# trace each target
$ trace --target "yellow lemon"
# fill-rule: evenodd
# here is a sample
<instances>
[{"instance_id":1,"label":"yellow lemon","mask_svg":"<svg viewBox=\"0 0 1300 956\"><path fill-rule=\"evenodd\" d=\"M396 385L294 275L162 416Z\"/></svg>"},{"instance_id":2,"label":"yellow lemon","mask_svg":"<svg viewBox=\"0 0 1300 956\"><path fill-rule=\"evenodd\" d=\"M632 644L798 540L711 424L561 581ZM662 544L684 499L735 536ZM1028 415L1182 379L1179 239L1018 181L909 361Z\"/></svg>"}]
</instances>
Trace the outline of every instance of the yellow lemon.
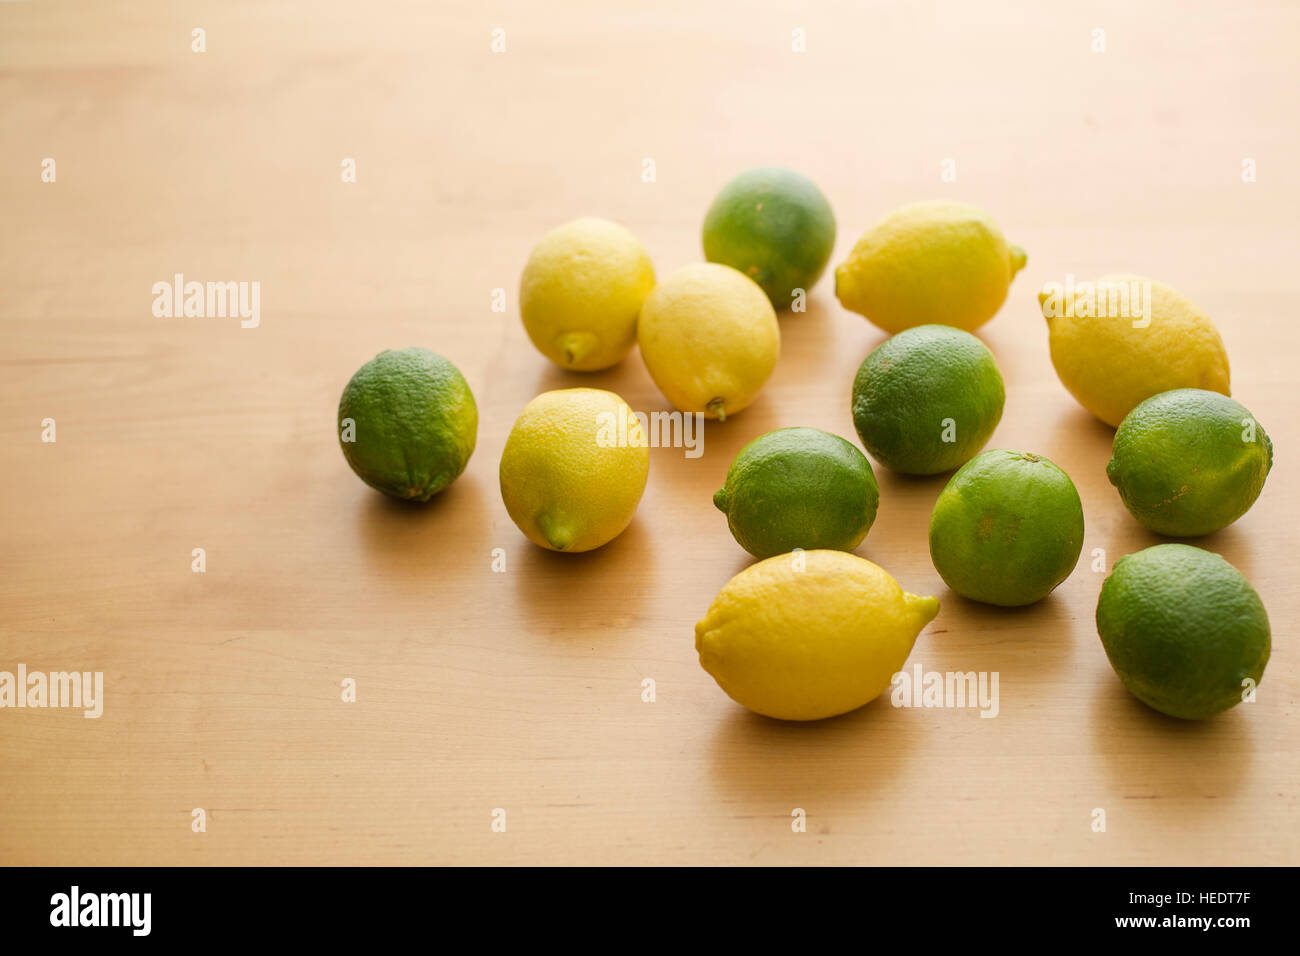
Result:
<instances>
[{"instance_id":1,"label":"yellow lemon","mask_svg":"<svg viewBox=\"0 0 1300 956\"><path fill-rule=\"evenodd\" d=\"M645 435L631 409L617 394L600 389L575 388L544 392L532 400L519 415L505 444L499 470L502 499L512 520L529 539L542 547L557 551L580 552L597 548L618 536L631 521L644 490L649 470L649 451Z\"/></svg>"},{"instance_id":2,"label":"yellow lemon","mask_svg":"<svg viewBox=\"0 0 1300 956\"><path fill-rule=\"evenodd\" d=\"M531 252L520 281L520 311L529 338L541 353L565 369L588 371L604 369L621 362L635 342L637 318L644 299L654 285L655 277L650 257L633 234L620 225L598 218L582 218L563 225L544 236Z\"/></svg>"},{"instance_id":3,"label":"yellow lemon","mask_svg":"<svg viewBox=\"0 0 1300 956\"><path fill-rule=\"evenodd\" d=\"M701 665L733 700L760 714L785 720L816 720L852 711L877 697L903 665L920 631L939 611L938 599L906 593L891 575L873 563L849 553L831 550L816 550L775 556L749 566L724 586L694 631Z\"/></svg>"},{"instance_id":4,"label":"yellow lemon","mask_svg":"<svg viewBox=\"0 0 1300 956\"><path fill-rule=\"evenodd\" d=\"M906 205L888 214L861 238L835 273L837 298L846 309L859 313L891 334L925 324L941 324L971 331L995 315L1004 302L1012 279L1027 261L1022 248L1008 244L998 226L982 209L960 202L930 201Z\"/></svg>"},{"instance_id":5,"label":"yellow lemon","mask_svg":"<svg viewBox=\"0 0 1300 956\"><path fill-rule=\"evenodd\" d=\"M703 413L720 421L750 405L776 365L780 349L780 333L775 311L762 289L751 279L729 266L705 263L684 267L669 275L646 297L636 330L641 353L654 382L673 405L682 412Z\"/></svg>"},{"instance_id":6,"label":"yellow lemon","mask_svg":"<svg viewBox=\"0 0 1300 956\"><path fill-rule=\"evenodd\" d=\"M1128 413L1147 398L1172 389L1197 388L1229 395L1229 363L1222 341L1213 321L1194 303L1163 283L1134 275L1113 275L1065 288L1057 284L1044 287L1038 298L1049 329L1050 358L1063 385L1087 410L1112 427L1118 427Z\"/></svg>"}]
</instances>

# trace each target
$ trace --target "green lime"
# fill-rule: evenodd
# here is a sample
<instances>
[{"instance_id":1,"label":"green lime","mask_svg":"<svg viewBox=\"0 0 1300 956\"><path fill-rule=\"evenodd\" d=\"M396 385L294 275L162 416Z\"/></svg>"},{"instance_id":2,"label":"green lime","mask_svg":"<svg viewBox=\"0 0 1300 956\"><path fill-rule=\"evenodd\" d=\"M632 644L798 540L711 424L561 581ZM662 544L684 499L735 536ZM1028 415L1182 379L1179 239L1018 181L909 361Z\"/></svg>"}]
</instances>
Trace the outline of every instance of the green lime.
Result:
<instances>
[{"instance_id":1,"label":"green lime","mask_svg":"<svg viewBox=\"0 0 1300 956\"><path fill-rule=\"evenodd\" d=\"M1258 498L1272 465L1272 442L1247 408L1223 394L1200 389L1186 388L1159 393L1138 404L1123 420L1116 433L1107 474L1130 513L1147 528L1159 534L1177 537L1201 536L1219 530L1241 517Z\"/></svg>"},{"instance_id":2,"label":"green lime","mask_svg":"<svg viewBox=\"0 0 1300 956\"><path fill-rule=\"evenodd\" d=\"M824 271L833 249L837 227L831 207L817 186L801 174L779 167L760 167L743 172L728 182L714 199L702 224L705 260L734 267L758 283L777 310L791 307L794 290L809 291Z\"/></svg>"},{"instance_id":3,"label":"green lime","mask_svg":"<svg viewBox=\"0 0 1300 956\"><path fill-rule=\"evenodd\" d=\"M852 385L852 409L855 426L866 449L881 463L895 471L927 476L951 470L966 462L986 444L1000 420L1005 398L1003 382L992 352L971 333L943 325L924 325L905 330L881 343L863 362Z\"/></svg>"},{"instance_id":4,"label":"green lime","mask_svg":"<svg viewBox=\"0 0 1300 956\"><path fill-rule=\"evenodd\" d=\"M991 450L981 453L957 471L937 499L930 521L929 542L934 566L950 589L967 598L999 606L1024 606L1044 598L1070 575L1082 550L1084 521L1080 498L1069 476L1051 461L1041 456L1009 450Z\"/></svg>"},{"instance_id":5,"label":"green lime","mask_svg":"<svg viewBox=\"0 0 1300 956\"><path fill-rule=\"evenodd\" d=\"M395 498L427 501L462 473L475 447L478 416L474 398L462 374L449 360L427 349L417 347L384 351L358 369L343 390L337 411L342 452L355 473L370 486Z\"/></svg>"},{"instance_id":6,"label":"green lime","mask_svg":"<svg viewBox=\"0 0 1300 956\"><path fill-rule=\"evenodd\" d=\"M1200 720L1231 708L1254 692L1270 656L1271 640L1268 617L1259 596L1243 575L1219 555L1189 545L1166 543L1120 558L1102 587L1096 610L1096 626L1110 663L1127 689L1143 703L1171 717Z\"/></svg>"},{"instance_id":7,"label":"green lime","mask_svg":"<svg viewBox=\"0 0 1300 956\"><path fill-rule=\"evenodd\" d=\"M726 514L729 527L738 544L760 559L789 552L796 548L852 551L864 539L878 512L879 490L869 461L854 445L838 436L814 428L792 427L769 432L748 443L732 462L723 488L714 494L714 505Z\"/></svg>"}]
</instances>

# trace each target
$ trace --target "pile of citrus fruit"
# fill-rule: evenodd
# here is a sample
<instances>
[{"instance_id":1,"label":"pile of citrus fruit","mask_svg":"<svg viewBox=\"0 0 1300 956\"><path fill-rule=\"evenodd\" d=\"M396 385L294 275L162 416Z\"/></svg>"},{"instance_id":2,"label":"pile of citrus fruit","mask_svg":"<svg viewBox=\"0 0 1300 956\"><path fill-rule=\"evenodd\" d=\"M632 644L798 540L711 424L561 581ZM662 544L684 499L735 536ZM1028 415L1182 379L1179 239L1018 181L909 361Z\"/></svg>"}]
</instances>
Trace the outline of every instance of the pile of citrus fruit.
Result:
<instances>
[{"instance_id":1,"label":"pile of citrus fruit","mask_svg":"<svg viewBox=\"0 0 1300 956\"><path fill-rule=\"evenodd\" d=\"M1062 468L1035 451L984 449L1003 415L1006 391L997 360L972 332L997 314L1027 257L983 210L947 200L904 205L868 229L833 273L838 301L892 335L867 356L845 390L857 436L878 464L909 476L953 473L935 502L929 525L930 558L946 585L962 598L1011 609L1041 601L1073 572L1083 547L1084 511L1076 486ZM764 387L780 356L780 311L800 307L829 264L837 231L832 209L817 185L787 169L759 167L726 183L703 217L704 261L658 278L645 248L627 228L599 218L578 218L538 241L521 273L519 307L527 335L544 357L574 373L606 369L626 359L635 344L653 381L676 410L722 422L742 413ZM694 629L700 663L728 695L755 712L787 720L815 720L851 711L877 697L901 669L920 631L940 612L937 598L908 594L887 571L851 553L867 537L881 503L869 458L846 438L803 426L758 435L738 453L713 501L738 544L760 560L727 582ZM1247 409L1229 397L1228 356L1214 324L1192 301L1155 280L1119 274L1067 287L1049 284L1039 296L1053 364L1064 386L1090 413L1117 430L1106 474L1135 520L1159 535L1192 539L1219 530L1244 515L1260 494L1272 463L1272 442ZM1250 697L1269 659L1271 634L1264 606L1244 576L1215 553L1168 542L1122 557L1102 586L1095 614L1098 634L1115 672L1137 699L1174 718L1206 718ZM500 460L500 491L509 516L534 544L560 553L599 549L629 526L649 478L648 440L636 413L615 393L590 387L540 393L520 412ZM451 361L424 348L384 351L361 367L344 389L338 408L340 442L349 465L368 485L396 498L426 501L461 475L475 446L478 415L470 388Z\"/></svg>"}]
</instances>

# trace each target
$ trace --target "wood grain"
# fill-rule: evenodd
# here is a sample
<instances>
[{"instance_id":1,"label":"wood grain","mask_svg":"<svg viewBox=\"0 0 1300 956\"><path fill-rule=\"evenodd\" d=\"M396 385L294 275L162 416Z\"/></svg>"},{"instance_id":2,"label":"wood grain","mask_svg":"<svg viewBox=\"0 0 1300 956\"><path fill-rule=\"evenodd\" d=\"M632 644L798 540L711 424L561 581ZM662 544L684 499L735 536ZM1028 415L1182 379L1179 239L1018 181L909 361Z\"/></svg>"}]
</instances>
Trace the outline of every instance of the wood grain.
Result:
<instances>
[{"instance_id":1,"label":"wood grain","mask_svg":"<svg viewBox=\"0 0 1300 956\"><path fill-rule=\"evenodd\" d=\"M454 3L160 2L0 3L0 172L3 350L0 395L0 669L103 670L107 697L98 721L69 710L0 710L0 862L11 864L452 863L1300 863L1297 622L1296 323L1299 8L1284 3L833 3L802 10L786 4ZM838 305L825 278L805 314L782 318L782 361L756 405L707 433L701 458L656 448L647 493L628 532L588 556L551 555L529 544L506 517L495 481L500 451L516 413L539 390L583 383L613 389L646 412L668 408L636 355L604 374L564 374L531 349L517 317L514 285L531 244L551 226L583 214L615 218L639 234L661 275L700 258L698 225L713 194L737 170L770 162L804 171L827 192L841 225L835 262L874 219L904 201L951 196L984 205L1030 256L1001 313L980 332L1002 365L1009 400L992 445L1045 453L1073 476L1086 506L1085 560L1049 600L1018 612L981 607L948 593L929 562L925 525L943 479L907 480L880 468L881 517L858 552L944 605L911 657L933 671L999 671L1001 711L893 709L886 698L844 718L794 727L752 716L728 700L696 663L692 628L718 589L748 562L709 501L736 450L762 431L798 423L853 437L847 397L854 369L884 335ZM1094 547L1113 559L1156 542L1128 516L1103 474L1112 433L1077 406L1054 377L1034 296L1043 282L1119 270L1151 274L1189 295L1217 319L1232 360L1233 391L1273 436L1278 460L1260 501L1239 523L1202 541L1250 576L1272 616L1275 649L1257 701L1200 726L1171 722L1130 699L1110 669L1094 630ZM481 407L479 446L463 478L426 508L399 506L369 491L349 472L336 445L334 405L352 371L379 350L413 343L447 354L466 374ZM197 280L261 282L262 322L153 317L151 284L179 272ZM792 809L807 811L808 833L791 832ZM207 52L191 52L192 28L206 29ZM339 682L351 677L359 700L341 703ZM57 160L57 182L40 181L44 157ZM491 832L492 809L507 810L507 832ZM208 811L207 832L190 831L195 807ZM207 573L190 571L196 547L207 549ZM1090 52L1094 27L1106 30L1106 53ZM56 419L57 442L40 441L44 418ZM492 29L505 29L506 52L490 52ZM1241 182L1245 157L1257 162L1258 182ZM495 288L507 289L507 312L490 310ZM1106 833L1090 829L1094 807L1107 811ZM807 53L791 52L794 29L806 30ZM359 181L340 182L349 156Z\"/></svg>"}]
</instances>

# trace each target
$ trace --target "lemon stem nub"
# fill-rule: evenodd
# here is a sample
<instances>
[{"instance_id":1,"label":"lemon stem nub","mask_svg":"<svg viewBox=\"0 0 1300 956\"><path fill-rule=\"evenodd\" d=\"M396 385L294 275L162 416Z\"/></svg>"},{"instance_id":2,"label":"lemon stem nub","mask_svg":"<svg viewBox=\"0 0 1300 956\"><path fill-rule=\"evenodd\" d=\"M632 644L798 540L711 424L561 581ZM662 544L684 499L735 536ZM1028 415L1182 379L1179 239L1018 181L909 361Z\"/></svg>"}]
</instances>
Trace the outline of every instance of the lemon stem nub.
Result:
<instances>
[{"instance_id":1,"label":"lemon stem nub","mask_svg":"<svg viewBox=\"0 0 1300 956\"><path fill-rule=\"evenodd\" d=\"M587 332L571 332L562 334L558 339L557 343L562 353L565 365L572 367L581 362L592 350L596 342L595 336Z\"/></svg>"},{"instance_id":2,"label":"lemon stem nub","mask_svg":"<svg viewBox=\"0 0 1300 956\"><path fill-rule=\"evenodd\" d=\"M713 415L719 422L725 421L725 412L724 408L725 402L723 398L719 397L714 399L707 403L707 411Z\"/></svg>"},{"instance_id":3,"label":"lemon stem nub","mask_svg":"<svg viewBox=\"0 0 1300 956\"><path fill-rule=\"evenodd\" d=\"M934 596L922 596L904 592L904 601L922 623L922 628L937 616L940 606L939 601Z\"/></svg>"},{"instance_id":4,"label":"lemon stem nub","mask_svg":"<svg viewBox=\"0 0 1300 956\"><path fill-rule=\"evenodd\" d=\"M536 525L550 546L557 551L564 551L573 543L574 535L571 528L550 514L545 514L538 517Z\"/></svg>"},{"instance_id":5,"label":"lemon stem nub","mask_svg":"<svg viewBox=\"0 0 1300 956\"><path fill-rule=\"evenodd\" d=\"M725 487L717 491L713 496L713 502L716 508L724 513L727 513L729 504L727 491Z\"/></svg>"},{"instance_id":6,"label":"lemon stem nub","mask_svg":"<svg viewBox=\"0 0 1300 956\"><path fill-rule=\"evenodd\" d=\"M1027 264L1027 255L1024 249L1016 245L1011 245L1009 250L1010 254L1009 261L1011 279Z\"/></svg>"}]
</instances>

